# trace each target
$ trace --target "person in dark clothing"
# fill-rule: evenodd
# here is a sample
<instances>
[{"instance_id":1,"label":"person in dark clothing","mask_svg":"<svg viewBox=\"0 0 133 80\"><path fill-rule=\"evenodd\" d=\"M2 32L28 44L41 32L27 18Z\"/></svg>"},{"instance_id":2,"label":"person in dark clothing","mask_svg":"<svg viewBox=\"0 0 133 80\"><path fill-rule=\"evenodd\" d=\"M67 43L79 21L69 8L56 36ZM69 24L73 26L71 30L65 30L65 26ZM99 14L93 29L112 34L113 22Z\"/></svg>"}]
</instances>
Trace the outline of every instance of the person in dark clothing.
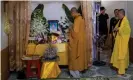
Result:
<instances>
[{"instance_id":1,"label":"person in dark clothing","mask_svg":"<svg viewBox=\"0 0 133 80\"><path fill-rule=\"evenodd\" d=\"M104 7L100 7L100 14L98 15L99 29L99 34L102 35L106 35L107 37L108 31L108 21L109 17L107 13L105 13L105 9L106 10Z\"/></svg>"},{"instance_id":2,"label":"person in dark clothing","mask_svg":"<svg viewBox=\"0 0 133 80\"><path fill-rule=\"evenodd\" d=\"M115 16L111 18L110 23L110 31L109 32L112 38L112 50L113 52L114 42L113 31L115 27L118 22L119 21L118 16L119 9L116 9L115 8L114 13Z\"/></svg>"},{"instance_id":3,"label":"person in dark clothing","mask_svg":"<svg viewBox=\"0 0 133 80\"><path fill-rule=\"evenodd\" d=\"M97 24L99 24L97 26L99 29L98 28L99 32L99 38L100 38L104 37L103 41L104 39L103 43L104 41L104 45L105 44L108 34L108 21L109 17L107 13L105 13L106 9L104 7L100 7L100 12L97 16L97 20L98 20Z\"/></svg>"},{"instance_id":4,"label":"person in dark clothing","mask_svg":"<svg viewBox=\"0 0 133 80\"><path fill-rule=\"evenodd\" d=\"M114 14L115 16L111 18L110 23L110 29L109 33L112 33L114 28L115 28L115 26L119 20L118 17L118 13L119 9L115 9L114 12Z\"/></svg>"}]
</instances>

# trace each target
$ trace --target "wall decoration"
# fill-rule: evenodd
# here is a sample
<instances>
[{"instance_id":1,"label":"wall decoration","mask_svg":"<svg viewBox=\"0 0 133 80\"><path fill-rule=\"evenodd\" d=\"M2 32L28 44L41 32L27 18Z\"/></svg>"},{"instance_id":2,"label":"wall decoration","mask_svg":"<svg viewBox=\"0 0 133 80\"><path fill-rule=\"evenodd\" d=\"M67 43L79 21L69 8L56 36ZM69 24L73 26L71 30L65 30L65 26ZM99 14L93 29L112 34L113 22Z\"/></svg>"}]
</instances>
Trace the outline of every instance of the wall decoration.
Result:
<instances>
[{"instance_id":1,"label":"wall decoration","mask_svg":"<svg viewBox=\"0 0 133 80\"><path fill-rule=\"evenodd\" d=\"M31 18L31 24L30 33L30 37L36 37L41 34L42 35L43 33L43 36L47 36L47 35L49 31L48 27L48 23L46 19L43 15L44 4L43 6L43 4L39 4L32 13Z\"/></svg>"},{"instance_id":2,"label":"wall decoration","mask_svg":"<svg viewBox=\"0 0 133 80\"><path fill-rule=\"evenodd\" d=\"M58 26L58 22L60 21L56 20L49 20L48 23L49 25L50 33L57 32Z\"/></svg>"}]
</instances>

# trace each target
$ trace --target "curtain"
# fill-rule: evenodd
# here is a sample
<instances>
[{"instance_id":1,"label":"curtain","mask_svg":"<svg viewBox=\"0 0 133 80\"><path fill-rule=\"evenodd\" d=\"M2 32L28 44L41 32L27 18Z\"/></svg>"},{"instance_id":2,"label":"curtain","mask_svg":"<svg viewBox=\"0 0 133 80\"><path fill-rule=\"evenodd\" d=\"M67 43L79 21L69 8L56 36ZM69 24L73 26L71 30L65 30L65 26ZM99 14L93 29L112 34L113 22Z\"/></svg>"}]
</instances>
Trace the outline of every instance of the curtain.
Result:
<instances>
[{"instance_id":1,"label":"curtain","mask_svg":"<svg viewBox=\"0 0 133 80\"><path fill-rule=\"evenodd\" d=\"M23 64L21 59L24 54L25 54L27 45L28 44L28 40L30 25L30 17L29 10L30 12L29 7L29 2L27 1L9 1L5 3L5 16L6 20L5 23L8 23L9 21L9 26L8 26L9 28L6 28L6 25L5 26L6 29L9 29L7 35L8 33L8 39L9 49L9 53L10 71L12 71L17 70L17 71L22 69L23 68Z\"/></svg>"},{"instance_id":2,"label":"curtain","mask_svg":"<svg viewBox=\"0 0 133 80\"><path fill-rule=\"evenodd\" d=\"M92 44L93 46L92 41L92 28L93 30L92 23L92 1L84 0L85 1L81 1L81 5L83 17L85 21L86 31L87 35L86 33L87 37L86 35L87 39L87 52L88 60L88 64L90 64L92 63ZM89 66L91 65L87 65Z\"/></svg>"}]
</instances>

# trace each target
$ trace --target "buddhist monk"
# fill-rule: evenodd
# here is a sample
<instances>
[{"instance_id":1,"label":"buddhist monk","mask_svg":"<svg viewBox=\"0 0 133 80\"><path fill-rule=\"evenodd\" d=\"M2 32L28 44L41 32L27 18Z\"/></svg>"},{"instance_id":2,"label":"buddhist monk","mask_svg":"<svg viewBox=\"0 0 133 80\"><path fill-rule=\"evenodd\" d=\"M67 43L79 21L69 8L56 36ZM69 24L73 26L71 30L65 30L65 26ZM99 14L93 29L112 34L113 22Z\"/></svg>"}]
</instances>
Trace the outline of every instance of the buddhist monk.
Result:
<instances>
[{"instance_id":1,"label":"buddhist monk","mask_svg":"<svg viewBox=\"0 0 133 80\"><path fill-rule=\"evenodd\" d=\"M71 14L74 18L74 22L73 26L70 31L69 38L69 67L70 73L73 77L77 78L81 77L80 72L81 71L85 70L86 68L87 70L87 60L86 56L87 58L86 53L86 36L85 25L84 20L81 15L80 15L75 7L74 6L71 10Z\"/></svg>"},{"instance_id":2,"label":"buddhist monk","mask_svg":"<svg viewBox=\"0 0 133 80\"><path fill-rule=\"evenodd\" d=\"M114 29L115 42L113 51L111 59L112 66L118 69L118 76L124 76L125 72L125 69L127 69L129 64L129 51L128 44L130 36L131 31L128 19L127 18L125 15L125 11L124 9L120 9L118 14L119 20L119 21Z\"/></svg>"}]
</instances>

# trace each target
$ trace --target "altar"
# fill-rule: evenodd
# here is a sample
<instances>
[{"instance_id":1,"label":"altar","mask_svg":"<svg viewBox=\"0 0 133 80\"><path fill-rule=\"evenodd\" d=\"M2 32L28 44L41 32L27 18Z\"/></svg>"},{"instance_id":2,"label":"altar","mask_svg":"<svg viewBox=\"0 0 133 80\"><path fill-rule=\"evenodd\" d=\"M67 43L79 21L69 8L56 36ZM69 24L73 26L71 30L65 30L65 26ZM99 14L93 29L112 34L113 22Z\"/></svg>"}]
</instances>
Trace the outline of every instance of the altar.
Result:
<instances>
[{"instance_id":1,"label":"altar","mask_svg":"<svg viewBox=\"0 0 133 80\"><path fill-rule=\"evenodd\" d=\"M61 65L68 65L68 44L66 43L62 43L58 44L52 44L53 47L54 45L57 49L58 53L56 54L60 57L59 58L58 64ZM28 49L27 47L26 55L29 56L37 55L41 57L42 57L46 49L47 47L48 49L48 44L41 44L35 45L34 43L30 43L29 45L28 43Z\"/></svg>"},{"instance_id":2,"label":"altar","mask_svg":"<svg viewBox=\"0 0 133 80\"><path fill-rule=\"evenodd\" d=\"M59 66L68 66L69 62L68 63L69 56L68 52L69 32L72 27L74 22L74 18L72 17L70 9L73 7L75 7L79 10L80 14L82 12L81 9L80 3L79 1L75 2L49 2L49 1L44 3L36 2L32 2L31 5L31 15L30 30L28 38L28 44L26 48L25 58L26 57L30 57L32 60L32 57L36 56L39 57L40 62L41 66L41 69L38 75L40 75L41 76L37 78L45 79L48 78L57 78L60 74L62 70L61 70ZM56 58L57 56L58 58L58 60L54 61ZM31 60L33 63L34 65L34 61ZM28 66L27 71L29 68ZM28 59L27 62L29 62ZM52 5L52 9L51 7ZM36 72L38 72L37 70ZM32 66L32 63L31 64Z\"/></svg>"}]
</instances>

